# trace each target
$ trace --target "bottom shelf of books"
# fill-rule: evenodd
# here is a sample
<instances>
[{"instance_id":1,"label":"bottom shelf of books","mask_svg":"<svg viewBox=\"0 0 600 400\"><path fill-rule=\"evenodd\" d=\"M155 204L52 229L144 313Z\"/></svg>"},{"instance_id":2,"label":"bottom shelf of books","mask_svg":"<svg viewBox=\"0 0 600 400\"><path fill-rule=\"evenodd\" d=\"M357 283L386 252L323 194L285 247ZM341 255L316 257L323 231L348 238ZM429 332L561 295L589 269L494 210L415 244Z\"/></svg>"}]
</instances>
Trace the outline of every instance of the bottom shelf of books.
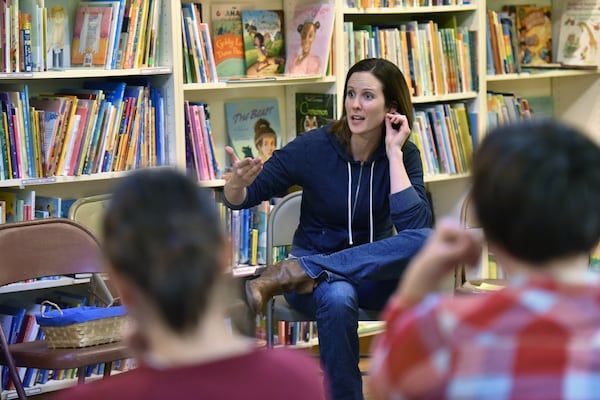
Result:
<instances>
[{"instance_id":1,"label":"bottom shelf of books","mask_svg":"<svg viewBox=\"0 0 600 400\"><path fill-rule=\"evenodd\" d=\"M77 369L59 371L37 370L33 371L29 376L33 377L29 380L30 386L24 388L27 396L34 396L52 392L70 387L77 384ZM86 382L90 382L95 380L102 379L103 373L103 364L99 364L88 368L89 373L87 375ZM126 360L116 363L111 374L118 374L134 367L131 360ZM9 400L19 398L13 387L12 389L3 390L0 396L0 400ZM2 379L3 385L5 381L3 371ZM24 374L26 378L29 371ZM35 385L30 383L36 381Z\"/></svg>"}]
</instances>

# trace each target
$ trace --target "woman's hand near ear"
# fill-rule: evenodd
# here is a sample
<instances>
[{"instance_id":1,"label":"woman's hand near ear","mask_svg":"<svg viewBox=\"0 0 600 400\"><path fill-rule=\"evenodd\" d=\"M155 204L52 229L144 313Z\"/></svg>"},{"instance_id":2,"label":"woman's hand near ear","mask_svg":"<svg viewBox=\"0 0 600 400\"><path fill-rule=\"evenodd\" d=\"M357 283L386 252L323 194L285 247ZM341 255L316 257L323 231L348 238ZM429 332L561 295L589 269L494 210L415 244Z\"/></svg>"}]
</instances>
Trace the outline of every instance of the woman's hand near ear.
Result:
<instances>
[{"instance_id":1,"label":"woman's hand near ear","mask_svg":"<svg viewBox=\"0 0 600 400\"><path fill-rule=\"evenodd\" d=\"M391 193L396 193L411 186L411 183L405 168L403 158L403 147L411 132L406 115L395 112L395 108L392 108L390 113L387 113L384 120L386 135L385 134L386 153L389 161L390 169L390 184Z\"/></svg>"}]
</instances>

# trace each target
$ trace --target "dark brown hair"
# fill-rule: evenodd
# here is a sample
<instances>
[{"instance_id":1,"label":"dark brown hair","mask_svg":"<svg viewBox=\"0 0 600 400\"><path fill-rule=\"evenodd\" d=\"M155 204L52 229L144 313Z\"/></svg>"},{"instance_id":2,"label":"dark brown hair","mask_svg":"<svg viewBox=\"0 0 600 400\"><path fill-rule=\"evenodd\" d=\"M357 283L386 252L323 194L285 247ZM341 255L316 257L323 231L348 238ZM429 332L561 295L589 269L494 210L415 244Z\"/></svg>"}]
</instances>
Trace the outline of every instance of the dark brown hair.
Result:
<instances>
[{"instance_id":1,"label":"dark brown hair","mask_svg":"<svg viewBox=\"0 0 600 400\"><path fill-rule=\"evenodd\" d=\"M414 111L410 92L404 76L398 67L393 63L387 60L379 58L364 59L354 64L349 70L347 74L344 86L344 96L342 104L344 104L347 94L347 89L348 81L353 74L359 72L369 72L381 83L385 100L385 106L390 107L395 106L398 112L406 115L409 125L412 131L414 119ZM338 139L344 147L349 148L350 139L351 133L347 121L346 111L344 106L342 106L342 114L340 119L333 123L330 130Z\"/></svg>"}]
</instances>

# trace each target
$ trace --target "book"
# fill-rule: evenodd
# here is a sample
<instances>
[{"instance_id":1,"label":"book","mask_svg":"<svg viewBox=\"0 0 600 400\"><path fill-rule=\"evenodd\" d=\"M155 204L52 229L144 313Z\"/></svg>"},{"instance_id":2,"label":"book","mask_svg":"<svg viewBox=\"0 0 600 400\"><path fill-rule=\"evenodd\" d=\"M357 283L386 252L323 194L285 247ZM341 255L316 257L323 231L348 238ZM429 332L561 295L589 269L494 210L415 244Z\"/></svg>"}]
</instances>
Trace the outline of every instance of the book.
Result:
<instances>
[{"instance_id":1,"label":"book","mask_svg":"<svg viewBox=\"0 0 600 400\"><path fill-rule=\"evenodd\" d=\"M552 6L519 5L515 6L519 49L519 60L522 68L529 65L540 65L552 63Z\"/></svg>"},{"instance_id":2,"label":"book","mask_svg":"<svg viewBox=\"0 0 600 400\"><path fill-rule=\"evenodd\" d=\"M69 68L71 65L71 52L72 22L70 18L73 14L71 9L67 8L67 4L72 4L61 0L46 0L45 5L47 10L46 37L46 64L48 70Z\"/></svg>"},{"instance_id":3,"label":"book","mask_svg":"<svg viewBox=\"0 0 600 400\"><path fill-rule=\"evenodd\" d=\"M559 27L557 53L557 61L566 66L600 66L600 52L597 45L600 41L600 8L597 1L567 0L563 6Z\"/></svg>"},{"instance_id":4,"label":"book","mask_svg":"<svg viewBox=\"0 0 600 400\"><path fill-rule=\"evenodd\" d=\"M225 111L226 129L230 143L234 150L238 158L253 157L259 156L265 161L269 158L273 151L281 145L281 136L280 132L281 128L279 110L277 99L271 98L251 100L253 99L225 102Z\"/></svg>"},{"instance_id":5,"label":"book","mask_svg":"<svg viewBox=\"0 0 600 400\"><path fill-rule=\"evenodd\" d=\"M315 3L313 4L298 4L293 13L292 25L286 27L286 56L285 73L292 75L325 75L331 47L335 9L332 3Z\"/></svg>"},{"instance_id":6,"label":"book","mask_svg":"<svg viewBox=\"0 0 600 400\"><path fill-rule=\"evenodd\" d=\"M296 135L301 135L313 129L320 127L337 118L337 98L336 94L326 93L316 93L298 92L295 96Z\"/></svg>"},{"instance_id":7,"label":"book","mask_svg":"<svg viewBox=\"0 0 600 400\"><path fill-rule=\"evenodd\" d=\"M220 78L245 75L245 65L243 33L241 14L241 8L251 8L247 5L233 4L211 4L213 41L213 48L217 74Z\"/></svg>"},{"instance_id":8,"label":"book","mask_svg":"<svg viewBox=\"0 0 600 400\"><path fill-rule=\"evenodd\" d=\"M104 67L107 62L109 43L109 38L111 30L111 23L113 12L113 7L97 5L93 6L82 3L78 7L76 12L72 43L73 48L71 62L71 66L98 67Z\"/></svg>"},{"instance_id":9,"label":"book","mask_svg":"<svg viewBox=\"0 0 600 400\"><path fill-rule=\"evenodd\" d=\"M242 19L246 73L247 76L272 76L283 73L285 70L284 39L283 35L284 31L284 16L282 10L241 10L241 15Z\"/></svg>"},{"instance_id":10,"label":"book","mask_svg":"<svg viewBox=\"0 0 600 400\"><path fill-rule=\"evenodd\" d=\"M73 39L72 43L73 49L71 53L71 66L98 67L111 68L112 62L119 15L120 5L118 1L96 1L92 0L80 2L75 15L75 23L73 29Z\"/></svg>"},{"instance_id":11,"label":"book","mask_svg":"<svg viewBox=\"0 0 600 400\"><path fill-rule=\"evenodd\" d=\"M61 217L61 207L62 202L60 197L56 197L36 195L35 198L35 211L45 211L48 213L48 217L57 217L55 218Z\"/></svg>"},{"instance_id":12,"label":"book","mask_svg":"<svg viewBox=\"0 0 600 400\"><path fill-rule=\"evenodd\" d=\"M8 189L0 191L0 201L4 202L4 214L6 222L13 222L17 221L17 196L14 191L10 191Z\"/></svg>"}]
</instances>

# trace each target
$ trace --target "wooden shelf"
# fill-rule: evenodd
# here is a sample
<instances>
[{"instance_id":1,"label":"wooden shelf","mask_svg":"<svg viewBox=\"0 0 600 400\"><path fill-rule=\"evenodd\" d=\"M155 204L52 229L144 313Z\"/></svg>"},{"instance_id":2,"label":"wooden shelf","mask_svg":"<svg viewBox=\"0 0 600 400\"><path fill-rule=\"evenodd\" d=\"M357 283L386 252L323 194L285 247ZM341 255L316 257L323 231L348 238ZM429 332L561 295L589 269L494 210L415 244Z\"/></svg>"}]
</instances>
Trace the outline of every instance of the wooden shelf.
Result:
<instances>
[{"instance_id":1,"label":"wooden shelf","mask_svg":"<svg viewBox=\"0 0 600 400\"><path fill-rule=\"evenodd\" d=\"M477 4L472 4L468 5L446 6L431 6L409 7L395 7L365 8L348 8L344 9L344 13L349 15L354 14L360 15L365 14L373 15L371 14L419 14L436 13L449 12L453 13L460 12L469 12L477 10Z\"/></svg>"},{"instance_id":2,"label":"wooden shelf","mask_svg":"<svg viewBox=\"0 0 600 400\"><path fill-rule=\"evenodd\" d=\"M19 282L2 286L0 288L0 294L11 293L58 287L75 285L89 282L89 278L81 278L61 277L57 279L53 279L41 280L30 282Z\"/></svg>"}]
</instances>

